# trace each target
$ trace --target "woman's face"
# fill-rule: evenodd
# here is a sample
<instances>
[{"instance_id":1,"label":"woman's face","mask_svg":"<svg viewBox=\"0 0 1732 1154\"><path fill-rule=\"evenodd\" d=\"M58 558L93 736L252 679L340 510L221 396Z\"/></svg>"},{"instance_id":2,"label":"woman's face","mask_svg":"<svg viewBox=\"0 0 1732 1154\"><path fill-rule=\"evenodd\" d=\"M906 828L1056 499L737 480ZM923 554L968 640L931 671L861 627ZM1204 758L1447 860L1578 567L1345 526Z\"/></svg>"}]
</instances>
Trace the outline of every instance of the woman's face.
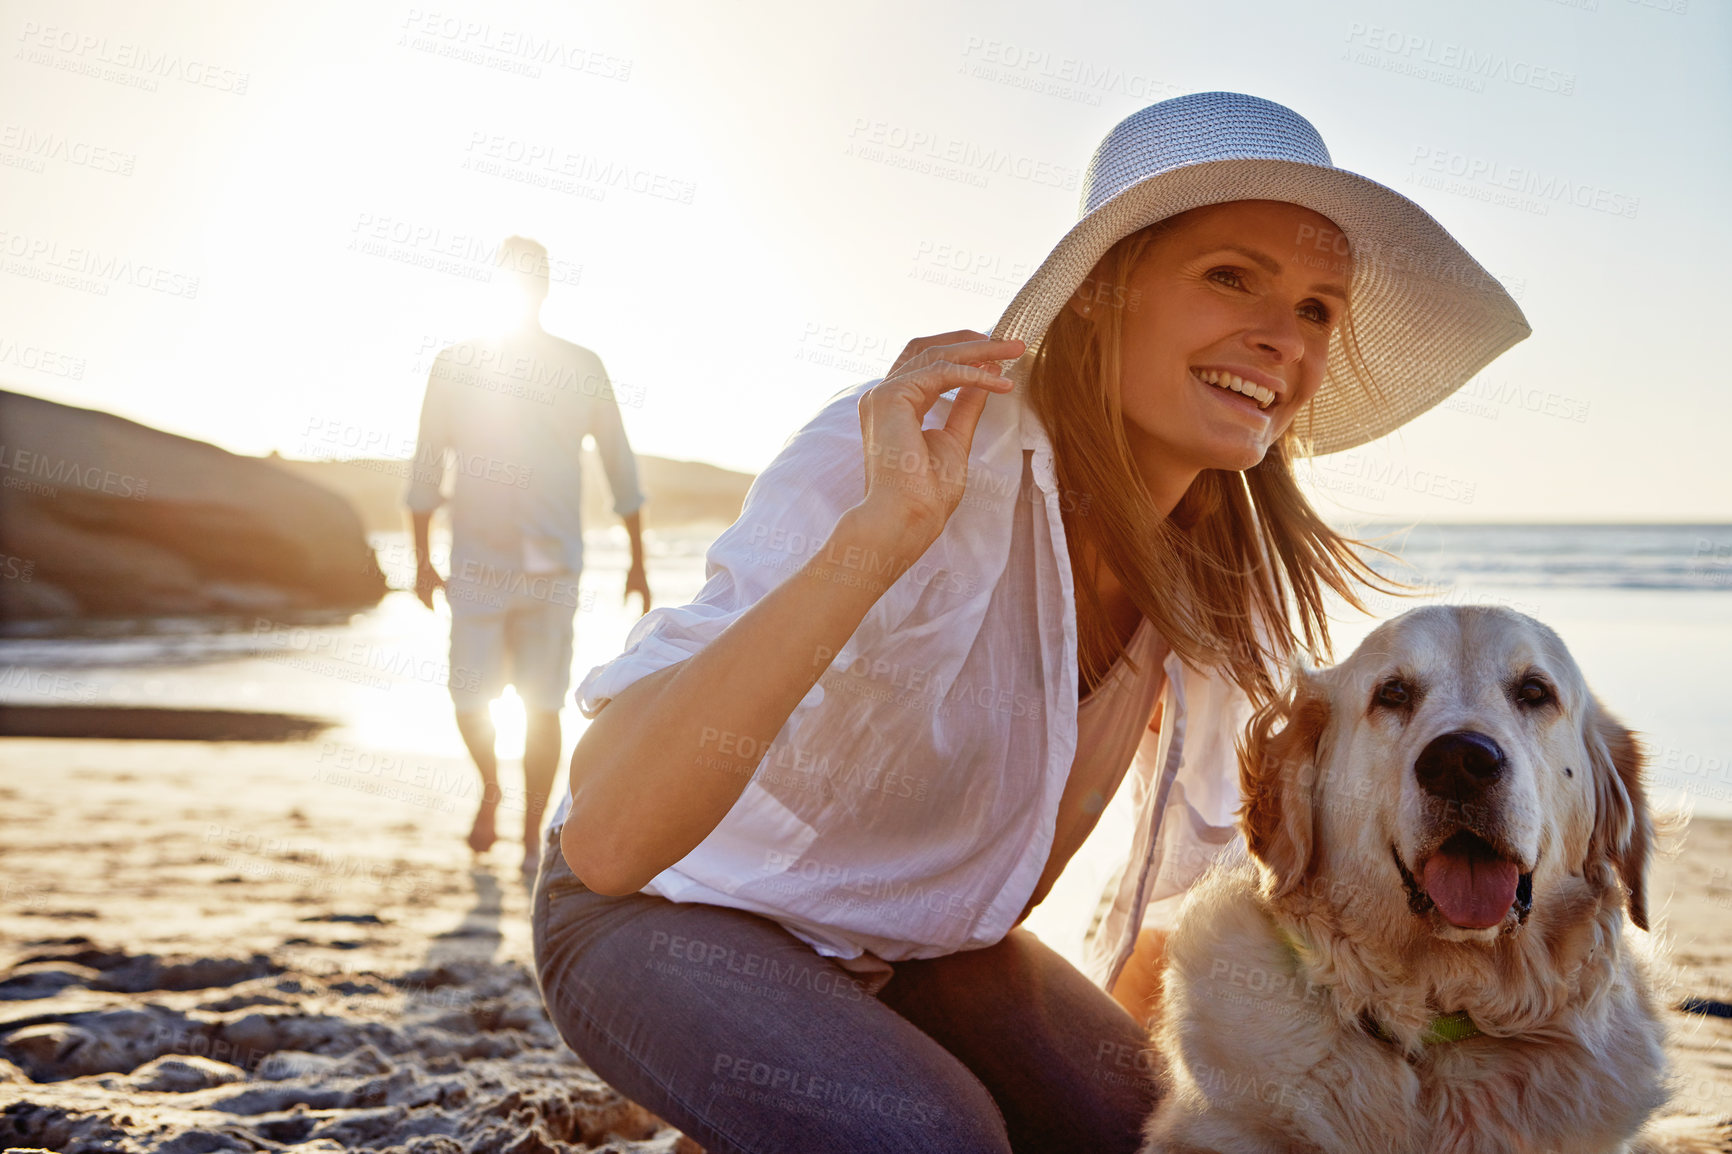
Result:
<instances>
[{"instance_id":1,"label":"woman's face","mask_svg":"<svg viewBox=\"0 0 1732 1154\"><path fill-rule=\"evenodd\" d=\"M1344 308L1351 267L1334 222L1312 210L1280 201L1248 200L1209 206L1184 213L1150 243L1127 280L1122 330L1120 402L1127 438L1152 491L1177 486L1180 494L1202 468L1244 470L1257 464L1322 384L1330 338Z\"/></svg>"}]
</instances>

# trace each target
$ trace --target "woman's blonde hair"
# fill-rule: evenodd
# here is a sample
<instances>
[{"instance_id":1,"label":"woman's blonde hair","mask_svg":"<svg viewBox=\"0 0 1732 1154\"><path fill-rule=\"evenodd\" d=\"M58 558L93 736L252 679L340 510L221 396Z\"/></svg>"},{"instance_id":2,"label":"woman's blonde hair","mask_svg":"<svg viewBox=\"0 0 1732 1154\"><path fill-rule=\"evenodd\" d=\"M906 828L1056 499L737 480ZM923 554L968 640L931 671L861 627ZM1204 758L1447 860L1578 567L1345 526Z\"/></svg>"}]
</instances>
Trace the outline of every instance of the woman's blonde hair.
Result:
<instances>
[{"instance_id":1,"label":"woman's blonde hair","mask_svg":"<svg viewBox=\"0 0 1732 1154\"><path fill-rule=\"evenodd\" d=\"M1120 343L1129 277L1150 243L1179 219L1174 216L1119 240L1098 263L1091 278L1093 298L1106 304L1085 317L1067 305L1049 327L1029 377L1028 401L1053 441L1057 479L1068 496L1067 542L1079 598L1078 651L1085 683L1097 684L1125 649L1105 619L1084 545L1117 577L1136 606L1181 659L1194 668L1219 671L1237 683L1256 704L1268 701L1277 693L1271 671L1287 664L1302 641L1307 653L1330 654L1324 588L1332 590L1354 608L1367 612L1357 586L1401 593L1404 586L1376 573L1357 550L1374 548L1338 534L1314 511L1296 483L1292 465L1299 433L1293 426L1247 471L1204 470L1168 517L1159 515L1135 465L1119 407ZM1340 336L1355 377L1364 388L1375 389L1359 351L1349 307L1342 315Z\"/></svg>"}]
</instances>

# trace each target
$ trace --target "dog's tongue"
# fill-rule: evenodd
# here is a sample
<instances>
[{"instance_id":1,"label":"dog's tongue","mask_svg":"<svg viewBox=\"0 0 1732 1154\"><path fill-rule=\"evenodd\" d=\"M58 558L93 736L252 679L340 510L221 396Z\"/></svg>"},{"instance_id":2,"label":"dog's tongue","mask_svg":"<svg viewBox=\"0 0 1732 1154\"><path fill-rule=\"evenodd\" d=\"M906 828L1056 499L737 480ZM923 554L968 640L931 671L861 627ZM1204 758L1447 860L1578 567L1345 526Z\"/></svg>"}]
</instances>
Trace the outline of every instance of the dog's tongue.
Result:
<instances>
[{"instance_id":1,"label":"dog's tongue","mask_svg":"<svg viewBox=\"0 0 1732 1154\"><path fill-rule=\"evenodd\" d=\"M1501 922L1514 902L1519 879L1519 868L1516 863L1482 854L1467 853L1446 846L1427 860L1423 873L1424 890L1447 920L1458 927L1479 929L1493 927Z\"/></svg>"}]
</instances>

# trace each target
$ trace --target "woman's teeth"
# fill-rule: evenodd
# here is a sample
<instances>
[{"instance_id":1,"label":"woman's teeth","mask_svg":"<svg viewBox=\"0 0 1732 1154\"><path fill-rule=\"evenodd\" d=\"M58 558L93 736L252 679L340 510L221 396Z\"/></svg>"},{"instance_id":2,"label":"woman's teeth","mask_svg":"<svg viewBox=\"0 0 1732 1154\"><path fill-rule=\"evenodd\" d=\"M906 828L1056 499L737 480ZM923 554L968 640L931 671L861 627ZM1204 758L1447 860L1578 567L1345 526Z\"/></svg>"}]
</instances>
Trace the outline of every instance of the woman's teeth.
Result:
<instances>
[{"instance_id":1,"label":"woman's teeth","mask_svg":"<svg viewBox=\"0 0 1732 1154\"><path fill-rule=\"evenodd\" d=\"M1246 381L1231 372L1212 370L1196 370L1196 375L1206 383L1243 394L1255 400L1260 408L1267 408L1275 398L1275 392L1254 383Z\"/></svg>"}]
</instances>

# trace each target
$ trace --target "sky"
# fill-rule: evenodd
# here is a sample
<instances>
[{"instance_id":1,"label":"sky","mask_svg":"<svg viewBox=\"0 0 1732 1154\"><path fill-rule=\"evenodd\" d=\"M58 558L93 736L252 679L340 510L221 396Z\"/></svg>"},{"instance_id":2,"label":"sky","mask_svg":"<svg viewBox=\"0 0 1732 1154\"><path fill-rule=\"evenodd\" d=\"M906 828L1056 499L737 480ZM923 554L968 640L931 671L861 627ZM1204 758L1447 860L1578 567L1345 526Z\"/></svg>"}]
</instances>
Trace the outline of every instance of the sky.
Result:
<instances>
[{"instance_id":1,"label":"sky","mask_svg":"<svg viewBox=\"0 0 1732 1154\"><path fill-rule=\"evenodd\" d=\"M1732 227L1722 207L1732 165L1732 6L1707 0L1455 0L1452 4L1392 2L884 3L846 6L761 0L635 0L631 3L301 3L264 10L218 3L4 3L0 29L0 386L118 414L249 454L408 456L432 353L478 328L489 307L490 252L511 232L538 237L555 260L544 324L602 356L638 451L757 472L828 396L881 374L908 339L963 327L984 331L1076 218L1081 171L1099 138L1138 107L1190 91L1239 90L1287 104L1316 125L1338 164L1402 192L1444 224L1514 295L1535 331L1441 406L1387 439L1302 469L1313 496L1333 519L1732 521L1725 480Z\"/></svg>"}]
</instances>

